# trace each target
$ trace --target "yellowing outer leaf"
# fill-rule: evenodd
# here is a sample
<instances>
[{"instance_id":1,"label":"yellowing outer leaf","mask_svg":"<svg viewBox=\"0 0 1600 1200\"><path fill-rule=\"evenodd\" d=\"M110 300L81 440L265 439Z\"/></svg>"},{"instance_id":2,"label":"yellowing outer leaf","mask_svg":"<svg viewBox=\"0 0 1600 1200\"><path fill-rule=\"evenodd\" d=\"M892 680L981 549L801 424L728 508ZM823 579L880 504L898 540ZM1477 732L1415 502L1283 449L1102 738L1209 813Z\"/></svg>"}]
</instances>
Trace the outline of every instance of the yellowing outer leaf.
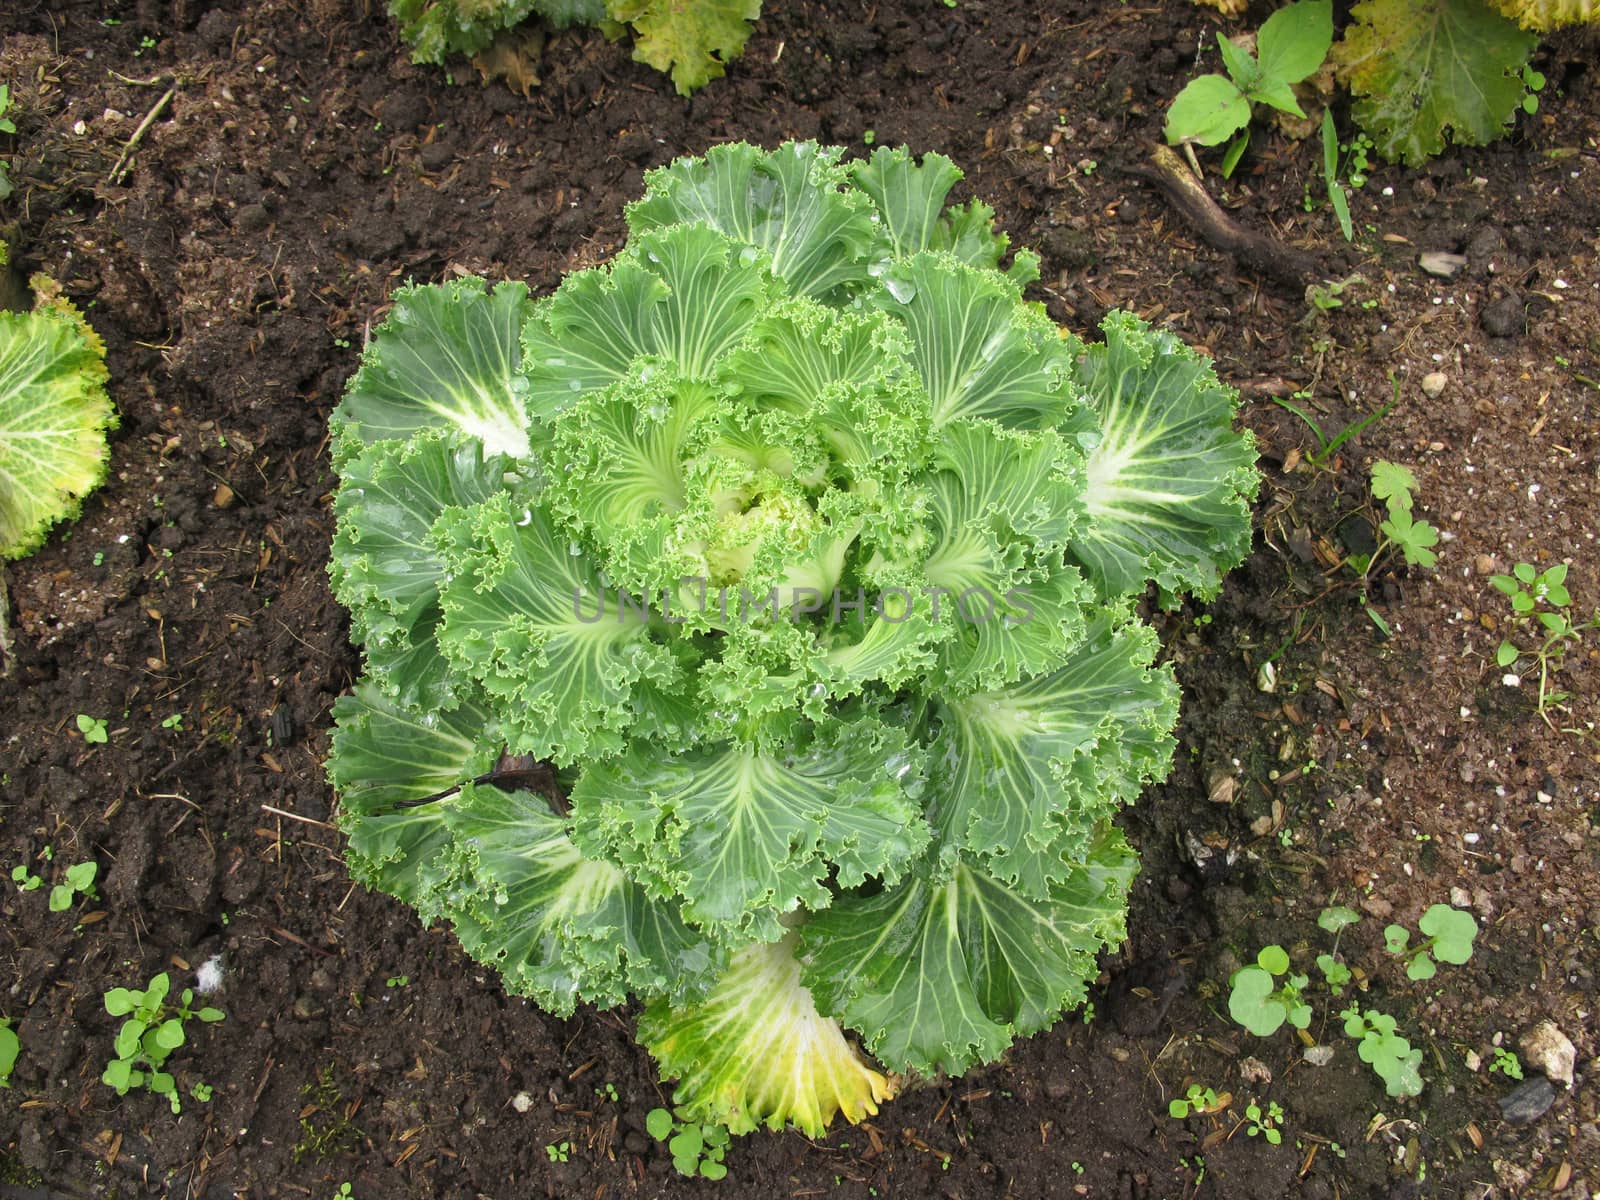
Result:
<instances>
[{"instance_id":1,"label":"yellowing outer leaf","mask_svg":"<svg viewBox=\"0 0 1600 1200\"><path fill-rule=\"evenodd\" d=\"M774 1131L791 1122L809 1136L821 1136L836 1112L854 1124L878 1112L877 1104L893 1097L896 1085L889 1078L865 1065L847 1042L837 1021L819 1015L809 991L802 985L792 932L777 943L752 945L735 956L727 973L702 1003L678 1010L657 1002L640 1017L638 1035L657 1060L664 1076L680 1080L673 1097L682 1120L724 1123L734 1133L748 1133L763 1124Z\"/></svg>"},{"instance_id":2,"label":"yellowing outer leaf","mask_svg":"<svg viewBox=\"0 0 1600 1200\"><path fill-rule=\"evenodd\" d=\"M0 557L18 559L38 548L52 524L76 516L81 500L103 481L109 456L107 433L116 427L116 415L105 389L104 345L78 312L45 279L33 281L39 298L33 313L0 313Z\"/></svg>"},{"instance_id":3,"label":"yellowing outer leaf","mask_svg":"<svg viewBox=\"0 0 1600 1200\"><path fill-rule=\"evenodd\" d=\"M1600 0L1490 0L1496 8L1507 17L1517 22L1523 29L1544 32L1579 23L1600 23Z\"/></svg>"},{"instance_id":4,"label":"yellowing outer leaf","mask_svg":"<svg viewBox=\"0 0 1600 1200\"><path fill-rule=\"evenodd\" d=\"M1351 9L1353 20L1334 52L1337 70L1357 97L1352 114L1385 158L1415 166L1444 149L1447 131L1455 144L1482 145L1505 133L1526 92L1520 73L1538 39L1478 0L1367 0Z\"/></svg>"},{"instance_id":5,"label":"yellowing outer leaf","mask_svg":"<svg viewBox=\"0 0 1600 1200\"><path fill-rule=\"evenodd\" d=\"M632 25L635 35L633 59L670 73L679 94L686 96L724 73L724 64L741 54L752 27L748 23L760 16L760 0L610 0L608 7L611 19Z\"/></svg>"}]
</instances>

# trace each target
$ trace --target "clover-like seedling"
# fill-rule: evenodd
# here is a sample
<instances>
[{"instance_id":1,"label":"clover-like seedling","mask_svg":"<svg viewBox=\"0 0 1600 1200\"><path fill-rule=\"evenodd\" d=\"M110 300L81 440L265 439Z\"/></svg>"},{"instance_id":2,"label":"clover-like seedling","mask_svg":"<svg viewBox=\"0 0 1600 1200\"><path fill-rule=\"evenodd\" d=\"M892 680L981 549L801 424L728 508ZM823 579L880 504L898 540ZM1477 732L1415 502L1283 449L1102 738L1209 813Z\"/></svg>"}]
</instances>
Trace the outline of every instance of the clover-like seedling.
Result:
<instances>
[{"instance_id":1,"label":"clover-like seedling","mask_svg":"<svg viewBox=\"0 0 1600 1200\"><path fill-rule=\"evenodd\" d=\"M1523 562L1514 566L1512 575L1497 574L1490 577L1490 584L1509 597L1514 613L1520 616L1531 615L1541 603L1553 608L1565 608L1571 604L1571 597L1565 584L1568 568L1566 563L1556 564L1539 573L1533 565Z\"/></svg>"},{"instance_id":2,"label":"clover-like seedling","mask_svg":"<svg viewBox=\"0 0 1600 1200\"><path fill-rule=\"evenodd\" d=\"M1397 1023L1392 1016L1372 1010L1364 1012L1353 1004L1339 1015L1344 1019L1344 1030L1348 1036L1359 1039L1358 1054L1385 1082L1387 1094L1396 1097L1418 1096L1423 1088L1420 1074L1421 1050L1412 1048L1407 1040L1396 1033Z\"/></svg>"},{"instance_id":3,"label":"clover-like seedling","mask_svg":"<svg viewBox=\"0 0 1600 1200\"><path fill-rule=\"evenodd\" d=\"M1418 923L1418 928L1428 939L1413 946L1409 945L1410 933L1404 926L1392 924L1385 927L1385 948L1389 953L1407 959L1407 978L1418 981L1430 979L1438 972L1434 960L1458 965L1468 962L1479 927L1471 914L1444 904L1434 904L1427 909Z\"/></svg>"},{"instance_id":4,"label":"clover-like seedling","mask_svg":"<svg viewBox=\"0 0 1600 1200\"><path fill-rule=\"evenodd\" d=\"M75 723L87 744L103 744L108 742L109 738L106 720L81 713L76 716Z\"/></svg>"},{"instance_id":5,"label":"clover-like seedling","mask_svg":"<svg viewBox=\"0 0 1600 1200\"><path fill-rule=\"evenodd\" d=\"M1581 643L1583 633L1600 628L1600 608L1585 620L1574 624L1570 611L1571 596L1565 585L1568 567L1565 563L1555 564L1539 573L1531 563L1517 563L1511 575L1492 575L1489 583L1509 597L1518 627L1527 626L1534 620L1543 630L1531 630L1538 644L1523 649L1508 637L1501 641L1496 651L1496 664L1502 668L1511 667L1525 653L1531 657L1538 673L1538 713L1549 723L1549 709L1563 704L1569 697L1568 693L1551 687L1550 675L1561 669L1567 650ZM1520 684L1520 675L1506 675L1506 683Z\"/></svg>"},{"instance_id":6,"label":"clover-like seedling","mask_svg":"<svg viewBox=\"0 0 1600 1200\"><path fill-rule=\"evenodd\" d=\"M1169 1103L1169 1114L1172 1118L1180 1120L1185 1119L1192 1113L1201 1114L1209 1114L1223 1111L1231 1101L1231 1096L1225 1093L1220 1096L1214 1089L1197 1083L1189 1085L1185 1097L1172 1099Z\"/></svg>"},{"instance_id":7,"label":"clover-like seedling","mask_svg":"<svg viewBox=\"0 0 1600 1200\"><path fill-rule=\"evenodd\" d=\"M1247 1106L1245 1114L1248 1136L1253 1137L1260 1135L1270 1144L1277 1145L1281 1143L1282 1137L1280 1128L1284 1114L1280 1105L1273 1100L1264 1112L1258 1104L1252 1103Z\"/></svg>"},{"instance_id":8,"label":"clover-like seedling","mask_svg":"<svg viewBox=\"0 0 1600 1200\"><path fill-rule=\"evenodd\" d=\"M1289 957L1282 947L1270 944L1258 953L1256 964L1244 967L1233 974L1229 999L1229 1013L1235 1021L1257 1036L1268 1036L1277 1031L1286 1021L1299 1030L1309 1025L1313 1010L1301 1000L1300 991L1309 982L1305 974L1290 975L1279 985L1277 977L1286 975L1290 967Z\"/></svg>"},{"instance_id":9,"label":"clover-like seedling","mask_svg":"<svg viewBox=\"0 0 1600 1200\"><path fill-rule=\"evenodd\" d=\"M651 1109L646 1118L646 1130L656 1141L666 1141L676 1169L681 1175L717 1180L727 1177L727 1169L723 1160L731 1135L725 1125L684 1123L678 1120L665 1108Z\"/></svg>"},{"instance_id":10,"label":"clover-like seedling","mask_svg":"<svg viewBox=\"0 0 1600 1200\"><path fill-rule=\"evenodd\" d=\"M176 1005L167 1004L171 980L165 971L152 977L144 991L115 987L106 992L103 1000L108 1014L127 1017L114 1042L117 1058L107 1064L101 1081L121 1095L141 1085L166 1098L174 1115L182 1111L174 1076L162 1069L171 1053L186 1042L185 1022L194 1018L206 1023L222 1021L226 1015L212 1007L192 1008L193 989L184 989Z\"/></svg>"},{"instance_id":11,"label":"clover-like seedling","mask_svg":"<svg viewBox=\"0 0 1600 1200\"><path fill-rule=\"evenodd\" d=\"M0 1019L0 1088L9 1088L11 1075L20 1051L20 1039L16 1032L12 1029L8 1020Z\"/></svg>"},{"instance_id":12,"label":"clover-like seedling","mask_svg":"<svg viewBox=\"0 0 1600 1200\"><path fill-rule=\"evenodd\" d=\"M62 882L53 886L49 896L48 906L51 912L63 912L70 908L80 895L94 900L98 898L94 885L98 870L98 864L92 860L69 866Z\"/></svg>"},{"instance_id":13,"label":"clover-like seedling","mask_svg":"<svg viewBox=\"0 0 1600 1200\"><path fill-rule=\"evenodd\" d=\"M1496 1072L1502 1073L1512 1080L1521 1081L1524 1077L1522 1065L1517 1054L1506 1046L1499 1046L1494 1049L1493 1056L1488 1069L1491 1073Z\"/></svg>"}]
</instances>

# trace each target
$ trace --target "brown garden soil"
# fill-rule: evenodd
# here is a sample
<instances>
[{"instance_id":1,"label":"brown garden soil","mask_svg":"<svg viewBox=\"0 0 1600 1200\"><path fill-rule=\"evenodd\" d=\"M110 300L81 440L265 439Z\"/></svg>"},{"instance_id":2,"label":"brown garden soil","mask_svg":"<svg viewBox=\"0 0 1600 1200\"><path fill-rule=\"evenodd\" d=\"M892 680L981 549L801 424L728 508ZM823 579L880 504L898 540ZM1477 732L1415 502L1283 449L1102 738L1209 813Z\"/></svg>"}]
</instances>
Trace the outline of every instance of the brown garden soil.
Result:
<instances>
[{"instance_id":1,"label":"brown garden soil","mask_svg":"<svg viewBox=\"0 0 1600 1200\"><path fill-rule=\"evenodd\" d=\"M532 96L412 64L375 1L6 2L0 21L0 80L12 84L17 135L0 140L19 190L0 210L14 259L61 281L105 339L120 422L108 482L41 552L7 569L13 644L0 685L0 1006L24 1047L0 1107L0 1196L253 1196L460 1197L1313 1197L1589 1195L1600 1186L1596 1087L1600 634L1570 652L1555 682L1574 697L1546 723L1493 659L1510 611L1487 577L1516 563L1569 563L1575 608L1600 602L1596 455L1600 431L1600 77L1594 40L1554 38L1536 60L1549 80L1538 110L1493 148L1453 151L1418 171L1380 165L1352 199L1358 237L1346 244L1320 191L1318 144L1260 131L1236 178L1207 185L1239 222L1312 254L1326 280L1354 277L1330 310L1216 252L1135 172L1219 18L1187 3L770 3L742 59L691 101L594 32L551 37ZM1206 350L1241 395L1265 468L1255 551L1215 603L1156 617L1187 694L1174 772L1124 819L1145 860L1124 949L1104 961L1091 1022L1075 1015L965 1078L912 1085L866 1126L738 1140L722 1183L682 1180L642 1126L666 1095L624 1012L542 1015L399 903L351 885L323 768L332 703L359 671L325 573L332 524L327 417L396 284L466 273L526 279L537 294L615 252L644 170L731 138L907 145L947 153L1046 269L1033 293L1060 323L1087 336L1107 307L1128 306ZM1317 986L1308 1037L1250 1035L1226 1017L1229 972L1274 942L1305 968L1333 942L1314 919L1331 902L1366 913L1338 945L1366 992L1424 1052L1421 1098L1389 1099ZM225 1022L200 1028L174 1058L185 1110L99 1082L115 1030L102 993L168 970L180 987L217 955ZM1418 480L1417 512L1443 531L1435 569L1380 564L1368 582L1371 618L1345 556L1371 548L1375 516L1366 473L1378 458L1409 465ZM1381 927L1442 901L1471 908L1484 928L1470 961L1417 984L1382 949ZM1576 1047L1576 1081L1521 1125L1501 1113L1516 1085L1488 1064L1546 1018ZM99 863L99 898L53 914L44 895L68 864ZM1274 401L1294 397L1329 437L1395 399L1394 409L1324 458L1309 426ZM1174 1120L1166 1104L1195 1082L1232 1095L1226 1112ZM1282 1106L1281 1145L1240 1125L1249 1102ZM1465 257L1453 281L1419 270L1425 250ZM86 744L76 715L105 717L110 741ZM27 893L7 882L18 864L47 885ZM1309 1040L1333 1049L1323 1067L1301 1057Z\"/></svg>"}]
</instances>

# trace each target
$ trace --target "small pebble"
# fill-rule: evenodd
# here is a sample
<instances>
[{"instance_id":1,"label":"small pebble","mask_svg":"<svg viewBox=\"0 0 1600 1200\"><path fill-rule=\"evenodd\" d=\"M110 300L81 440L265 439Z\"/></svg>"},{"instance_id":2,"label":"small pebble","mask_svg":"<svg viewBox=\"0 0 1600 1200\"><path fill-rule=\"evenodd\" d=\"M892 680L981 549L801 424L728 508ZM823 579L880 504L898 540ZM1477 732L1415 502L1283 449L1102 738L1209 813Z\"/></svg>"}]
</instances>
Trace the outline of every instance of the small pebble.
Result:
<instances>
[{"instance_id":1,"label":"small pebble","mask_svg":"<svg viewBox=\"0 0 1600 1200\"><path fill-rule=\"evenodd\" d=\"M1474 570L1478 575L1483 576L1494 574L1497 569L1496 559L1491 555L1487 554L1478 554L1474 560Z\"/></svg>"},{"instance_id":2,"label":"small pebble","mask_svg":"<svg viewBox=\"0 0 1600 1200\"><path fill-rule=\"evenodd\" d=\"M1320 1067L1328 1064L1334 1056L1334 1048L1329 1045L1317 1045L1304 1048L1302 1055L1304 1060L1311 1065Z\"/></svg>"},{"instance_id":3,"label":"small pebble","mask_svg":"<svg viewBox=\"0 0 1600 1200\"><path fill-rule=\"evenodd\" d=\"M1534 1076L1499 1101L1503 1119L1510 1125L1527 1125L1544 1115L1555 1102L1555 1090L1550 1081L1542 1076Z\"/></svg>"},{"instance_id":4,"label":"small pebble","mask_svg":"<svg viewBox=\"0 0 1600 1200\"><path fill-rule=\"evenodd\" d=\"M511 1104L514 1110L520 1114L526 1114L533 1106L533 1102L531 1096L526 1092L520 1092L512 1098Z\"/></svg>"},{"instance_id":5,"label":"small pebble","mask_svg":"<svg viewBox=\"0 0 1600 1200\"><path fill-rule=\"evenodd\" d=\"M1468 259L1462 255L1445 252L1425 252L1419 256L1419 266L1426 274L1445 279L1452 279L1468 265Z\"/></svg>"},{"instance_id":6,"label":"small pebble","mask_svg":"<svg viewBox=\"0 0 1600 1200\"><path fill-rule=\"evenodd\" d=\"M1448 381L1445 373L1434 371L1423 376L1420 386L1425 395L1430 399L1439 397L1444 391Z\"/></svg>"},{"instance_id":7,"label":"small pebble","mask_svg":"<svg viewBox=\"0 0 1600 1200\"><path fill-rule=\"evenodd\" d=\"M1569 1089L1573 1086L1576 1055L1575 1047L1554 1022L1548 1019L1541 1022L1525 1033L1519 1041L1519 1048L1524 1062L1543 1072L1548 1079L1561 1083Z\"/></svg>"},{"instance_id":8,"label":"small pebble","mask_svg":"<svg viewBox=\"0 0 1600 1200\"><path fill-rule=\"evenodd\" d=\"M1523 302L1516 295L1506 295L1486 306L1480 313L1479 323L1486 332L1495 337L1512 337L1522 335L1526 329L1526 320Z\"/></svg>"}]
</instances>

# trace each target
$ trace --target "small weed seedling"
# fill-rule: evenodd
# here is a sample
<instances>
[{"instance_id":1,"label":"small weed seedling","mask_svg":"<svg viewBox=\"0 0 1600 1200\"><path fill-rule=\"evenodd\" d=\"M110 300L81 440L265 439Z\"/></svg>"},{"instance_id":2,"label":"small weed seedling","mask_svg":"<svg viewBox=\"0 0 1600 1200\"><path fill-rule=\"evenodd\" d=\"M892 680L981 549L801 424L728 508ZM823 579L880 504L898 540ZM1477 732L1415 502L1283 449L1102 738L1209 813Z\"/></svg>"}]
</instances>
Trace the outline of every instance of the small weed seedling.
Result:
<instances>
[{"instance_id":1,"label":"small weed seedling","mask_svg":"<svg viewBox=\"0 0 1600 1200\"><path fill-rule=\"evenodd\" d=\"M676 1168L680 1174L691 1177L698 1176L711 1180L726 1178L727 1168L723 1161L730 1136L726 1127L719 1124L688 1124L678 1121L666 1108L655 1108L646 1115L646 1129L653 1139L666 1142Z\"/></svg>"},{"instance_id":2,"label":"small weed seedling","mask_svg":"<svg viewBox=\"0 0 1600 1200\"><path fill-rule=\"evenodd\" d=\"M1368 1063L1384 1082L1389 1095L1395 1097L1419 1096L1423 1088L1419 1070L1422 1057L1421 1050L1412 1048L1407 1040L1396 1033L1397 1022L1392 1016L1373 1010L1362 1011L1358 1005L1353 1004L1340 1013L1347 1036L1359 1039L1358 1054L1362 1061Z\"/></svg>"},{"instance_id":3,"label":"small weed seedling","mask_svg":"<svg viewBox=\"0 0 1600 1200\"><path fill-rule=\"evenodd\" d=\"M1500 1046L1494 1048L1492 1059L1488 1068L1491 1073L1501 1073L1511 1080L1520 1081L1524 1078L1523 1068L1518 1055L1508 1047Z\"/></svg>"},{"instance_id":4,"label":"small weed seedling","mask_svg":"<svg viewBox=\"0 0 1600 1200\"><path fill-rule=\"evenodd\" d=\"M1433 567L1438 559L1430 548L1438 544L1439 531L1428 522L1415 520L1412 511L1416 480L1410 469L1402 465L1380 460L1373 464L1370 473L1370 485L1373 496L1384 503L1388 517L1379 524L1380 541L1370 560L1374 561L1388 548L1398 549L1408 565Z\"/></svg>"},{"instance_id":5,"label":"small weed seedling","mask_svg":"<svg viewBox=\"0 0 1600 1200\"><path fill-rule=\"evenodd\" d=\"M1327 985L1331 996L1338 998L1342 994L1343 988L1352 980L1352 971L1337 956L1339 938L1345 928L1360 921L1360 915L1353 910L1343 906L1331 906L1320 913L1317 920L1318 927L1335 936L1335 943L1332 951L1316 955L1315 962Z\"/></svg>"},{"instance_id":6,"label":"small weed seedling","mask_svg":"<svg viewBox=\"0 0 1600 1200\"><path fill-rule=\"evenodd\" d=\"M1164 132L1169 144L1194 143L1210 147L1234 137L1223 159L1223 173L1230 176L1248 144L1252 104L1261 103L1300 118L1306 117L1291 87L1314 73L1325 60L1332 42L1332 7L1329 0L1300 0L1275 11L1257 31L1256 54L1219 33L1217 38L1227 75L1212 73L1191 80L1174 100L1169 110Z\"/></svg>"},{"instance_id":7,"label":"small weed seedling","mask_svg":"<svg viewBox=\"0 0 1600 1200\"><path fill-rule=\"evenodd\" d=\"M1290 963L1287 952L1281 946L1269 945L1261 950L1254 965L1245 966L1233 974L1228 1004L1230 1014L1235 1021L1257 1036L1271 1036L1287 1021L1296 1029L1304 1029L1310 1024L1312 1009L1301 1000L1301 990L1308 984L1308 976L1299 973L1287 976L1280 985L1277 978L1288 974Z\"/></svg>"},{"instance_id":8,"label":"small weed seedling","mask_svg":"<svg viewBox=\"0 0 1600 1200\"><path fill-rule=\"evenodd\" d=\"M1360 576L1362 590L1360 602L1367 615L1385 638L1391 635L1389 625L1368 600L1368 585L1375 567L1386 554L1398 553L1408 565L1432 568L1438 559L1431 549L1440 541L1439 531L1426 520L1417 520L1413 514L1413 495L1417 488L1416 479L1408 467L1387 461L1377 461L1370 469L1370 490L1374 499L1383 503L1387 515L1378 524L1377 543L1371 554L1350 554L1345 562Z\"/></svg>"},{"instance_id":9,"label":"small weed seedling","mask_svg":"<svg viewBox=\"0 0 1600 1200\"><path fill-rule=\"evenodd\" d=\"M298 1121L302 1136L292 1150L293 1161L297 1164L310 1155L320 1161L355 1148L364 1134L351 1121L355 1105L345 1101L336 1078L335 1067L330 1063L323 1067L314 1080L303 1084L299 1091L302 1104Z\"/></svg>"},{"instance_id":10,"label":"small weed seedling","mask_svg":"<svg viewBox=\"0 0 1600 1200\"><path fill-rule=\"evenodd\" d=\"M1282 1141L1281 1127L1284 1115L1282 1108L1277 1102L1271 1101L1264 1112L1257 1103L1250 1103L1245 1110L1245 1120L1247 1136L1254 1137L1260 1135L1270 1144L1277 1145Z\"/></svg>"},{"instance_id":11,"label":"small weed seedling","mask_svg":"<svg viewBox=\"0 0 1600 1200\"><path fill-rule=\"evenodd\" d=\"M1600 628L1600 607L1587 620L1574 624L1570 615L1571 597L1565 585L1568 567L1560 562L1539 573L1531 563L1517 563L1511 575L1492 575L1489 583L1509 597L1518 629L1532 635L1532 643L1524 650L1509 638L1502 640L1496 652L1496 664L1503 669L1512 667L1525 653L1538 669L1539 689L1537 702L1539 715L1550 725L1549 709L1563 706L1570 694L1550 687L1550 676L1561 669L1567 651L1581 643L1584 632ZM1520 677L1513 674L1505 676L1508 684L1520 684Z\"/></svg>"},{"instance_id":12,"label":"small weed seedling","mask_svg":"<svg viewBox=\"0 0 1600 1200\"><path fill-rule=\"evenodd\" d=\"M1231 1102L1231 1094L1223 1093L1220 1097L1214 1089L1197 1084L1190 1084L1184 1097L1172 1099L1169 1103L1168 1110L1171 1117L1178 1120L1186 1119L1190 1114L1213 1114L1225 1110Z\"/></svg>"},{"instance_id":13,"label":"small weed seedling","mask_svg":"<svg viewBox=\"0 0 1600 1200\"><path fill-rule=\"evenodd\" d=\"M39 875L32 873L27 865L18 865L12 869L11 878L24 893L36 890L42 886L43 880Z\"/></svg>"},{"instance_id":14,"label":"small weed seedling","mask_svg":"<svg viewBox=\"0 0 1600 1200\"><path fill-rule=\"evenodd\" d=\"M1330 437L1304 407L1296 401L1309 401L1311 393L1309 389L1304 389L1289 398L1273 397L1273 402L1300 419L1310 430L1317 443L1317 448L1306 456L1306 461L1313 467L1325 467L1345 444L1387 416L1399 404L1399 380L1391 374L1391 383L1395 393L1390 400L1372 412L1348 424Z\"/></svg>"},{"instance_id":15,"label":"small weed seedling","mask_svg":"<svg viewBox=\"0 0 1600 1200\"><path fill-rule=\"evenodd\" d=\"M607 1082L595 1088L596 1097L602 1100L608 1100L614 1103L618 1101L619 1095L616 1087L613 1083Z\"/></svg>"},{"instance_id":16,"label":"small weed seedling","mask_svg":"<svg viewBox=\"0 0 1600 1200\"><path fill-rule=\"evenodd\" d=\"M176 1006L167 1004L171 980L165 971L154 976L144 991L118 987L105 992L104 1003L108 1014L127 1017L114 1041L117 1058L108 1063L101 1080L121 1095L140 1085L167 1098L174 1115L182 1111L174 1076L162 1069L171 1053L187 1040L185 1023L193 1018L209 1024L223 1020L225 1014L214 1008L192 1009L193 991L185 988Z\"/></svg>"},{"instance_id":17,"label":"small weed seedling","mask_svg":"<svg viewBox=\"0 0 1600 1200\"><path fill-rule=\"evenodd\" d=\"M569 1141L548 1144L544 1147L549 1161L553 1163L566 1163L570 1160L571 1146Z\"/></svg>"},{"instance_id":18,"label":"small weed seedling","mask_svg":"<svg viewBox=\"0 0 1600 1200\"><path fill-rule=\"evenodd\" d=\"M94 886L98 870L97 864L92 860L70 866L66 869L63 882L53 886L49 896L48 906L51 912L62 912L68 910L79 896L91 899L99 899Z\"/></svg>"},{"instance_id":19,"label":"small weed seedling","mask_svg":"<svg viewBox=\"0 0 1600 1200\"><path fill-rule=\"evenodd\" d=\"M1353 240L1354 230L1348 202L1349 190L1362 188L1366 182L1374 143L1365 133L1357 133L1349 143L1341 144L1338 140L1331 108L1325 108L1321 126L1321 138L1323 154L1323 176L1330 204L1333 209L1343 235L1347 241ZM1305 186L1304 207L1306 212L1312 212L1315 206L1309 178ZM1340 162L1341 151L1343 155L1344 182L1341 182ZM1376 307L1375 300L1362 307Z\"/></svg>"},{"instance_id":20,"label":"small weed seedling","mask_svg":"<svg viewBox=\"0 0 1600 1200\"><path fill-rule=\"evenodd\" d=\"M161 728L182 732L183 728L183 714L179 713L172 713L161 721Z\"/></svg>"},{"instance_id":21,"label":"small weed seedling","mask_svg":"<svg viewBox=\"0 0 1600 1200\"><path fill-rule=\"evenodd\" d=\"M340 1183L338 1190L333 1195L333 1200L355 1200L353 1189L351 1184L347 1181Z\"/></svg>"},{"instance_id":22,"label":"small weed seedling","mask_svg":"<svg viewBox=\"0 0 1600 1200\"><path fill-rule=\"evenodd\" d=\"M9 1088L11 1075L20 1051L20 1039L7 1020L0 1019L0 1088Z\"/></svg>"},{"instance_id":23,"label":"small weed seedling","mask_svg":"<svg viewBox=\"0 0 1600 1200\"><path fill-rule=\"evenodd\" d=\"M1337 172L1339 148L1332 107L1324 108L1321 128L1324 174L1329 200L1346 241L1352 241L1354 234L1346 190L1339 181Z\"/></svg>"},{"instance_id":24,"label":"small weed seedling","mask_svg":"<svg viewBox=\"0 0 1600 1200\"><path fill-rule=\"evenodd\" d=\"M1436 904L1427 908L1417 926L1426 939L1414 946L1409 945L1410 933L1404 926L1393 924L1386 926L1384 932L1386 951L1405 960L1408 978L1417 981L1431 979L1437 972L1436 961L1460 965L1470 960L1478 926L1471 914L1444 904Z\"/></svg>"},{"instance_id":25,"label":"small weed seedling","mask_svg":"<svg viewBox=\"0 0 1600 1200\"><path fill-rule=\"evenodd\" d=\"M87 744L106 744L109 740L106 720L79 713L76 717L76 725Z\"/></svg>"}]
</instances>

